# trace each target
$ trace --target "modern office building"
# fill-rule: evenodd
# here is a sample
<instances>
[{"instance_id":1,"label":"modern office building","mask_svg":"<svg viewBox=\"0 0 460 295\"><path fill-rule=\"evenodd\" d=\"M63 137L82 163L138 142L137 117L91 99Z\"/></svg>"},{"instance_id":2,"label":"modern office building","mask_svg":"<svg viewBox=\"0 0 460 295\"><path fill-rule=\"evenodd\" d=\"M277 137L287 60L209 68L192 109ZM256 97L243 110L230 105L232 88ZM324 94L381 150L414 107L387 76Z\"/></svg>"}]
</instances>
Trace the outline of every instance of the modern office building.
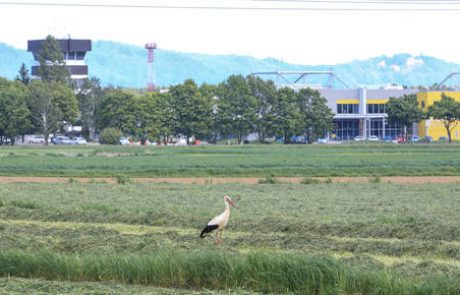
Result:
<instances>
[{"instance_id":1,"label":"modern office building","mask_svg":"<svg viewBox=\"0 0 460 295\"><path fill-rule=\"evenodd\" d=\"M81 85L83 80L88 78L88 67L84 61L86 53L92 49L92 45L91 40L87 39L72 39L56 39L59 45L65 61L66 65L68 68L72 79L76 80L77 86ZM38 71L39 67L38 54L42 47L42 45L45 40L28 40L28 51L32 53L35 61L35 65L33 65L31 70L32 78L38 78Z\"/></svg>"},{"instance_id":2,"label":"modern office building","mask_svg":"<svg viewBox=\"0 0 460 295\"><path fill-rule=\"evenodd\" d=\"M371 136L376 136L381 139L394 139L399 135L403 134L402 128L397 124L389 124L387 120L387 115L385 106L391 97L399 98L404 95L412 94L416 95L421 108L426 111L430 105L441 99L442 92L460 102L460 92L450 92L432 91L422 92L416 89L375 89L360 88L356 89L318 89L322 96L326 98L328 106L334 111L334 129L331 136L341 140L353 140L356 136L360 136L365 139ZM412 130L409 130L411 134L417 135L421 138L430 137L434 140L438 140L443 137L447 137L447 133L441 121L429 119L414 124ZM460 125L452 133L452 140L460 140Z\"/></svg>"},{"instance_id":3,"label":"modern office building","mask_svg":"<svg viewBox=\"0 0 460 295\"><path fill-rule=\"evenodd\" d=\"M333 136L341 140L353 140L357 135L367 139L372 135L379 137L381 139L394 138L402 133L401 126L390 124L386 121L387 116L385 108L385 104L389 101L390 97L400 97L407 94L415 94L419 90L393 89L375 89L360 88L356 89L318 89L322 96L326 98L329 106L335 113L334 120L334 127Z\"/></svg>"}]
</instances>

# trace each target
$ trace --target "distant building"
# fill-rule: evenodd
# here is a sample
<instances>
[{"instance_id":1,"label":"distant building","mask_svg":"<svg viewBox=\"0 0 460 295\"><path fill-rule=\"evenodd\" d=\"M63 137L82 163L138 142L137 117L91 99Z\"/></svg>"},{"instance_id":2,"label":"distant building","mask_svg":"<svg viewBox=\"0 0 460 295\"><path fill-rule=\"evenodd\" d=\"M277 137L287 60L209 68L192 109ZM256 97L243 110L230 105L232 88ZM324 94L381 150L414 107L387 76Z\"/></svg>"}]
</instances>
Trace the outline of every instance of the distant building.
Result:
<instances>
[{"instance_id":1,"label":"distant building","mask_svg":"<svg viewBox=\"0 0 460 295\"><path fill-rule=\"evenodd\" d=\"M376 89L358 88L356 89L320 89L318 90L327 101L328 106L332 109L335 114L334 119L334 128L332 135L340 140L353 140L356 136L360 136L365 139L371 136L376 136L382 140L393 140L403 133L402 127L398 124L389 124L386 111L386 104L392 96L398 98L404 95L412 94L416 95L420 107L425 111L436 101L440 101L442 93L460 102L460 92L450 91L420 91L416 89ZM428 137L434 140L447 137L447 133L440 120L427 119L413 125L412 130L407 130L412 134L424 138ZM460 140L460 126L457 126L452 132L452 140Z\"/></svg>"},{"instance_id":2,"label":"distant building","mask_svg":"<svg viewBox=\"0 0 460 295\"><path fill-rule=\"evenodd\" d=\"M335 114L334 119L334 129L333 133L338 139L345 140L353 140L357 135L367 139L371 136L376 136L381 139L394 139L403 132L398 124L388 124L385 104L388 102L390 97L394 97L398 98L404 95L411 94L417 94L419 90L411 89L375 89L359 88L357 89L318 89L322 96L326 98L328 106L332 109ZM413 134L417 134L417 130L413 129Z\"/></svg>"},{"instance_id":3,"label":"distant building","mask_svg":"<svg viewBox=\"0 0 460 295\"><path fill-rule=\"evenodd\" d=\"M56 39L61 49L66 64L70 72L71 78L75 80L78 88L81 84L83 80L88 78L88 66L86 65L84 60L86 53L92 49L92 45L91 40L87 39L72 39ZM38 58L38 54L42 47L42 43L46 40L28 40L28 51L32 53L35 61L35 65L33 65L31 70L32 78L39 78L38 73L39 63Z\"/></svg>"},{"instance_id":4,"label":"distant building","mask_svg":"<svg viewBox=\"0 0 460 295\"><path fill-rule=\"evenodd\" d=\"M400 86L391 84L379 89L357 88L351 89L331 71L269 71L251 73L251 75L274 76L276 81L281 80L284 84L277 83L277 88L288 87L298 91L303 88L309 88L316 89L327 101L327 105L335 114L333 119L334 129L328 136L335 140L340 141L354 140L358 136L362 139L367 139L374 137L387 141L396 139L404 133L403 127L399 124L389 124L387 117L386 104L391 97L399 98L405 95L416 94L419 107L426 111L435 102L440 100L443 93L460 103L460 91L422 91L418 89L404 89ZM408 132L421 138L439 140L447 137L447 133L441 121L430 118L414 124ZM327 75L330 79L327 87L303 83L302 79L313 75ZM460 140L460 125L452 130L452 140ZM332 78L337 79L345 89L332 88ZM439 84L441 85L452 76L460 73L451 73Z\"/></svg>"}]
</instances>

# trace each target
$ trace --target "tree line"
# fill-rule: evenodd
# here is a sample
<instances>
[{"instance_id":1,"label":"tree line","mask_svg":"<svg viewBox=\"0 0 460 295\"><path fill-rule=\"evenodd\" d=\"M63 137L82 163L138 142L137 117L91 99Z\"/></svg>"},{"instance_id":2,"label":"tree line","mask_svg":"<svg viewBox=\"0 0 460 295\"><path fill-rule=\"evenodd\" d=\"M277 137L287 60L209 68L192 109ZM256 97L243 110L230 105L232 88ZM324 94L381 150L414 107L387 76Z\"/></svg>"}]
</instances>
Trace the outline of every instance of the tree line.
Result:
<instances>
[{"instance_id":1,"label":"tree line","mask_svg":"<svg viewBox=\"0 0 460 295\"><path fill-rule=\"evenodd\" d=\"M308 142L312 142L332 130L333 111L326 105L326 101L316 90L304 89L298 92L288 88L277 89L272 81L265 81L257 77L232 76L218 85L203 84L199 86L191 79L170 87L167 92L143 93L132 89L102 88L98 79L92 78L85 81L76 92L68 84L51 79L31 80L22 74L15 82L0 78L0 131L2 143L13 143L17 135L36 133L43 134L47 142L50 134L64 133L67 125L82 125L83 135L87 137L108 128L143 141L149 140L169 142L181 136L187 140L193 138L215 142L221 138L235 137L240 144L249 133L258 133L261 143L269 137L282 137L284 142L289 143L293 135L304 135Z\"/></svg>"}]
</instances>

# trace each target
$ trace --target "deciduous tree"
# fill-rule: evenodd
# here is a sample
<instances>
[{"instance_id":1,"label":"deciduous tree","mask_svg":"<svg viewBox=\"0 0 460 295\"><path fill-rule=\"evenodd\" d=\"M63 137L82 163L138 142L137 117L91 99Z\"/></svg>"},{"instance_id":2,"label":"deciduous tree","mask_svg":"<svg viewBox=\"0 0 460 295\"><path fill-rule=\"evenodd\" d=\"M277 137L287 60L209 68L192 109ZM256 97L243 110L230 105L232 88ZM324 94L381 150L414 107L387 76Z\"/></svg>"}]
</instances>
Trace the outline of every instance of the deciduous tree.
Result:
<instances>
[{"instance_id":1,"label":"deciduous tree","mask_svg":"<svg viewBox=\"0 0 460 295\"><path fill-rule=\"evenodd\" d=\"M220 133L224 135L233 134L237 136L238 143L242 142L244 136L245 136L255 129L255 124L257 116L256 108L257 106L257 99L252 95L251 90L245 78L241 76L230 76L227 80L219 85L217 111L217 118Z\"/></svg>"},{"instance_id":2,"label":"deciduous tree","mask_svg":"<svg viewBox=\"0 0 460 295\"><path fill-rule=\"evenodd\" d=\"M303 124L303 133L306 137L309 144L322 137L333 129L333 121L334 113L327 105L327 100L321 96L319 92L308 88L300 90L297 94L297 101L302 118Z\"/></svg>"},{"instance_id":3,"label":"deciduous tree","mask_svg":"<svg viewBox=\"0 0 460 295\"><path fill-rule=\"evenodd\" d=\"M197 85L193 80L189 79L178 85L171 87L169 93L170 93L174 109L175 131L176 136L183 136L186 138L187 144L192 136L199 138L205 138L210 134L212 123L211 118L212 106L210 99L202 95Z\"/></svg>"},{"instance_id":4,"label":"deciduous tree","mask_svg":"<svg viewBox=\"0 0 460 295\"><path fill-rule=\"evenodd\" d=\"M29 91L23 84L18 81L9 81L3 78L0 78L0 144L5 144L9 143L13 146L16 136L25 134L31 127L30 116L30 112L27 106L27 100L29 96Z\"/></svg>"},{"instance_id":5,"label":"deciduous tree","mask_svg":"<svg viewBox=\"0 0 460 295\"><path fill-rule=\"evenodd\" d=\"M136 119L134 94L121 90L116 89L106 93L102 99L100 107L97 111L97 116L96 125L100 131L101 130L109 127L118 129L124 134L131 134L135 129L136 123Z\"/></svg>"},{"instance_id":6,"label":"deciduous tree","mask_svg":"<svg viewBox=\"0 0 460 295\"><path fill-rule=\"evenodd\" d=\"M456 101L452 98L442 93L441 100L434 102L433 105L429 106L428 111L429 116L441 121L443 124L448 136L449 143L453 142L452 141L452 130L459 125L460 119L460 103Z\"/></svg>"},{"instance_id":7,"label":"deciduous tree","mask_svg":"<svg viewBox=\"0 0 460 295\"><path fill-rule=\"evenodd\" d=\"M282 135L286 144L291 142L291 136L296 135L302 134L303 124L303 117L298 104L297 100L297 96L294 90L287 87L285 87L278 90L277 100L276 100L274 108L276 113L276 123L278 130L278 135Z\"/></svg>"},{"instance_id":8,"label":"deciduous tree","mask_svg":"<svg viewBox=\"0 0 460 295\"><path fill-rule=\"evenodd\" d=\"M413 125L411 124L419 122L425 117L425 115L418 105L417 96L414 94L410 94L408 95L404 95L400 98L390 97L389 101L386 105L386 111L388 115L388 122L391 124L400 124L404 129L404 137L408 140L408 134L407 130Z\"/></svg>"},{"instance_id":9,"label":"deciduous tree","mask_svg":"<svg viewBox=\"0 0 460 295\"><path fill-rule=\"evenodd\" d=\"M255 123L256 130L258 134L259 140L260 142L264 142L266 137L275 136L277 129L276 120L276 116L274 108L277 92L275 85L272 80L266 81L261 79L260 77L248 76L247 79L249 86L251 90L251 94L255 97L257 101L257 105L256 110L257 115Z\"/></svg>"},{"instance_id":10,"label":"deciduous tree","mask_svg":"<svg viewBox=\"0 0 460 295\"><path fill-rule=\"evenodd\" d=\"M80 115L80 121L82 128L82 133L88 138L93 138L96 132L96 113L99 106L102 100L103 92L99 79L93 77L90 79L86 79L83 83L76 96L78 100Z\"/></svg>"},{"instance_id":11,"label":"deciduous tree","mask_svg":"<svg viewBox=\"0 0 460 295\"><path fill-rule=\"evenodd\" d=\"M46 83L40 80L31 81L29 88L31 93L29 101L29 109L31 110L33 122L39 129L44 136L46 144L48 144L49 134L64 131L66 126L75 122L78 112L78 105L77 100L71 89L68 86L61 83L51 81Z\"/></svg>"}]
</instances>

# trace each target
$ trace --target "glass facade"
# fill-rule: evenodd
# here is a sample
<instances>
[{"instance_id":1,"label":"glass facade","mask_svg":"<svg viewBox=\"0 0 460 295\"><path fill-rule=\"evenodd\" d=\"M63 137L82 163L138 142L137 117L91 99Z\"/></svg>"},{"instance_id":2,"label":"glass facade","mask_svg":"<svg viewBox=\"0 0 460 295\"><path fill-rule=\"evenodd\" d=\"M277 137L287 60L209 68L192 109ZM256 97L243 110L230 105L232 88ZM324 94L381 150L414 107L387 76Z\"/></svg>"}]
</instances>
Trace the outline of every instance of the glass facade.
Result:
<instances>
[{"instance_id":1,"label":"glass facade","mask_svg":"<svg viewBox=\"0 0 460 295\"><path fill-rule=\"evenodd\" d=\"M334 119L334 129L332 133L332 138L338 140L354 140L354 138L364 132L362 126L365 122L367 132L366 137L373 135L378 137L382 140L393 140L397 138L397 136L402 134L402 129L399 124L390 124L382 118L373 118L368 120L360 119Z\"/></svg>"},{"instance_id":2,"label":"glass facade","mask_svg":"<svg viewBox=\"0 0 460 295\"><path fill-rule=\"evenodd\" d=\"M367 104L367 113L372 114L384 114L386 112L386 108L385 104Z\"/></svg>"},{"instance_id":3,"label":"glass facade","mask_svg":"<svg viewBox=\"0 0 460 295\"><path fill-rule=\"evenodd\" d=\"M334 127L333 134L335 134L335 138L338 140L353 140L354 138L355 137L359 135L359 130L360 130L359 126L360 124L359 119L334 119L333 124L334 122Z\"/></svg>"},{"instance_id":4,"label":"glass facade","mask_svg":"<svg viewBox=\"0 0 460 295\"><path fill-rule=\"evenodd\" d=\"M374 135L380 138L381 139L388 140L392 140L396 139L396 137L402 133L402 130L399 124L390 124L386 121L381 118L377 118L375 119L371 119L367 121L367 125L368 135Z\"/></svg>"},{"instance_id":5,"label":"glass facade","mask_svg":"<svg viewBox=\"0 0 460 295\"><path fill-rule=\"evenodd\" d=\"M359 112L359 105L357 104L337 104L337 113L340 114L358 114Z\"/></svg>"}]
</instances>

